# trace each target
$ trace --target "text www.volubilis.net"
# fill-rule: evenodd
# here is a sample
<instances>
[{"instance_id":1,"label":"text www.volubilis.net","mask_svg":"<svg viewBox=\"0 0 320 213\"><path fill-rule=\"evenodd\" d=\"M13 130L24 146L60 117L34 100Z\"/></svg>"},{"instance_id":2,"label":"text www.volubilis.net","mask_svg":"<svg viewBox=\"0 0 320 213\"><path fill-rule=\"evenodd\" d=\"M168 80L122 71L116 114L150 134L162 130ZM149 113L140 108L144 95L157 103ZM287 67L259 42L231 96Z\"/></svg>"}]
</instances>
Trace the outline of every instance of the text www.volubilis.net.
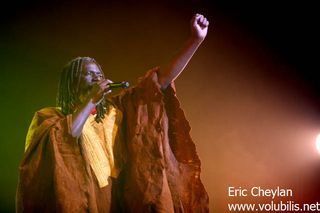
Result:
<instances>
[{"instance_id":1,"label":"text www.volubilis.net","mask_svg":"<svg viewBox=\"0 0 320 213\"><path fill-rule=\"evenodd\" d=\"M286 212L290 211L305 212L320 212L320 204L319 202L313 203L304 203L306 204L295 203L294 201L290 201L282 202L284 201L276 202L272 201L269 203L261 203L257 204L249 203L228 203L228 210L231 212L246 212L250 211L255 212L269 212L267 211L274 212Z\"/></svg>"}]
</instances>

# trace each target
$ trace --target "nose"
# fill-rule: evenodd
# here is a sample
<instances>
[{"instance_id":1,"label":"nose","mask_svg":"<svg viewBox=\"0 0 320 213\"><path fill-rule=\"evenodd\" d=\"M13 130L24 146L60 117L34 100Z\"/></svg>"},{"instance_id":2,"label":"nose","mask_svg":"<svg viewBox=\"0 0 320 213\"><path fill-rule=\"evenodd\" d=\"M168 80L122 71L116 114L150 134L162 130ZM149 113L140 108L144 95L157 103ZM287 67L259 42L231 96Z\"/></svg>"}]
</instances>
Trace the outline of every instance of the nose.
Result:
<instances>
[{"instance_id":1,"label":"nose","mask_svg":"<svg viewBox=\"0 0 320 213\"><path fill-rule=\"evenodd\" d=\"M92 76L92 78L94 81L98 81L102 80L102 75L98 73L94 73Z\"/></svg>"}]
</instances>

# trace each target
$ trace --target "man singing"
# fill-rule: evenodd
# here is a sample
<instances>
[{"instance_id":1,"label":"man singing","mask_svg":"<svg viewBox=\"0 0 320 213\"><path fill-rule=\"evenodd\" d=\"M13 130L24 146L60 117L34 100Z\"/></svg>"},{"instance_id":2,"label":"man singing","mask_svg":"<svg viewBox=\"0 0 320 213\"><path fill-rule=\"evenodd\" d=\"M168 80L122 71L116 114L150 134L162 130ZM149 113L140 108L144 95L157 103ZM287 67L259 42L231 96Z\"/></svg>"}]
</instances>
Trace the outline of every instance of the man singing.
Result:
<instances>
[{"instance_id":1,"label":"man singing","mask_svg":"<svg viewBox=\"0 0 320 213\"><path fill-rule=\"evenodd\" d=\"M148 71L135 87L124 90L120 95L111 96L112 82L106 78L98 63L94 59L87 57L79 57L72 60L62 69L57 97L57 107L48 107L36 112L29 128L25 146L25 152L19 168L20 173L17 194L17 212L132 212L136 213L151 212L208 212L208 197L200 179L200 161L196 151L195 145L190 136L190 126L184 115L176 96L173 82L178 77L206 36L209 23L203 15L197 14L191 19L191 36L166 69L154 68Z\"/></svg>"}]
</instances>

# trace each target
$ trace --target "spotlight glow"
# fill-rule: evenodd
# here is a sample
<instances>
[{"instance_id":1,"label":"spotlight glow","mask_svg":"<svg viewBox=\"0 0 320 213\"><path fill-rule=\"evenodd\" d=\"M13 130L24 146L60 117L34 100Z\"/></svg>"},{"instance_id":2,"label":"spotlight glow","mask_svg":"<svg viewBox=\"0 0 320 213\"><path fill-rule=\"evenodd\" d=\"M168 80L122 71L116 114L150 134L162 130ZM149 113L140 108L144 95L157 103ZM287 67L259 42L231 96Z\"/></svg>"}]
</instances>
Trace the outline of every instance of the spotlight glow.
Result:
<instances>
[{"instance_id":1,"label":"spotlight glow","mask_svg":"<svg viewBox=\"0 0 320 213\"><path fill-rule=\"evenodd\" d=\"M320 155L320 134L319 134L316 139L316 147Z\"/></svg>"}]
</instances>

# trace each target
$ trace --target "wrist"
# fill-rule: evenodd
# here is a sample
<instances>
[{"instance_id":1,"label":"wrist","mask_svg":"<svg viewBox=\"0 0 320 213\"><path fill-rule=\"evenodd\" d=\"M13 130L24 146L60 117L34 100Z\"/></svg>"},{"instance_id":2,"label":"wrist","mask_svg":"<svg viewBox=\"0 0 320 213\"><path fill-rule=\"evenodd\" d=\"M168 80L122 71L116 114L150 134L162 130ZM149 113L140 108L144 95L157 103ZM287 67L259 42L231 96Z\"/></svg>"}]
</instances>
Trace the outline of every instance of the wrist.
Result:
<instances>
[{"instance_id":1,"label":"wrist","mask_svg":"<svg viewBox=\"0 0 320 213\"><path fill-rule=\"evenodd\" d=\"M189 41L190 39L191 44L192 43L200 45L203 41L205 39L196 35L191 35Z\"/></svg>"},{"instance_id":2,"label":"wrist","mask_svg":"<svg viewBox=\"0 0 320 213\"><path fill-rule=\"evenodd\" d=\"M95 105L99 104L103 98L103 95L102 97L98 96L100 97L96 96L98 97L92 97L89 101L89 103L91 103Z\"/></svg>"},{"instance_id":3,"label":"wrist","mask_svg":"<svg viewBox=\"0 0 320 213\"><path fill-rule=\"evenodd\" d=\"M203 42L203 41L205 38L207 34L207 30L205 29L191 29L191 36L190 36L193 41L199 43Z\"/></svg>"}]
</instances>

